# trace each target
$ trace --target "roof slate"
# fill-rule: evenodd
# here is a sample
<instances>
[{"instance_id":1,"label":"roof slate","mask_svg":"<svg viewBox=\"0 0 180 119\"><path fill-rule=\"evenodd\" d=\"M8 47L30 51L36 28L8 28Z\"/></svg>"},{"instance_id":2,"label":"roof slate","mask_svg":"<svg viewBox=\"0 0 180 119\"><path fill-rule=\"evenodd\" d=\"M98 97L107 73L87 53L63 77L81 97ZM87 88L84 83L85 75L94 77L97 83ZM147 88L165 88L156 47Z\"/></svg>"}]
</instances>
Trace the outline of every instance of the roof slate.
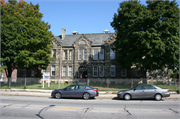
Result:
<instances>
[{"instance_id":1,"label":"roof slate","mask_svg":"<svg viewBox=\"0 0 180 119\"><path fill-rule=\"evenodd\" d=\"M102 33L98 33L100 34L84 34L85 37L91 41L92 41L92 45L102 45L104 44L104 40L105 41L114 33L106 33L108 34ZM55 36L55 37L58 41L62 43L62 46L73 46L74 43L77 39L78 41L78 38L83 34L79 34L75 35L64 35L66 36L62 39L61 40L61 35L59 36Z\"/></svg>"}]
</instances>

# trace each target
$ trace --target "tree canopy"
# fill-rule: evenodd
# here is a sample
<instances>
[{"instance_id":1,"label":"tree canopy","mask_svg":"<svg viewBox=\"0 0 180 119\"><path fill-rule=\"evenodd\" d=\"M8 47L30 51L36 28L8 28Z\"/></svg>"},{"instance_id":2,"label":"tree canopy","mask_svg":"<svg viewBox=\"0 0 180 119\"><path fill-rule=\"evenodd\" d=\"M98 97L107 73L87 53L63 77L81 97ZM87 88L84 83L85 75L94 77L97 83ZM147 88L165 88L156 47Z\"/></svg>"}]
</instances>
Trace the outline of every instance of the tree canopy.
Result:
<instances>
[{"instance_id":1,"label":"tree canopy","mask_svg":"<svg viewBox=\"0 0 180 119\"><path fill-rule=\"evenodd\" d=\"M120 3L120 7L118 9L118 14L115 13L111 25L117 32L116 40L113 44L114 46L113 50L119 54L121 54L116 58L123 68L129 68L134 65L138 68L143 68L145 72L148 68L150 70L161 69L165 67L168 67L172 69L176 67L179 69L179 9L177 3L174 1L169 1L147 1L147 6L141 4L137 1L127 1Z\"/></svg>"},{"instance_id":2,"label":"tree canopy","mask_svg":"<svg viewBox=\"0 0 180 119\"><path fill-rule=\"evenodd\" d=\"M50 44L52 41L52 37L54 37L51 31L49 31L50 27L50 25L44 21L42 21L43 14L39 12L39 5L33 5L32 3L28 4L28 3L22 0L18 2L15 0L11 1L9 0L7 3L3 0L1 0L1 54L1 60L4 66L7 66L8 72L8 77L11 77L11 74L14 69L21 68L26 68L37 67L43 69L45 69L48 65L52 59L51 57L50 59L51 54L51 50L52 44Z\"/></svg>"}]
</instances>

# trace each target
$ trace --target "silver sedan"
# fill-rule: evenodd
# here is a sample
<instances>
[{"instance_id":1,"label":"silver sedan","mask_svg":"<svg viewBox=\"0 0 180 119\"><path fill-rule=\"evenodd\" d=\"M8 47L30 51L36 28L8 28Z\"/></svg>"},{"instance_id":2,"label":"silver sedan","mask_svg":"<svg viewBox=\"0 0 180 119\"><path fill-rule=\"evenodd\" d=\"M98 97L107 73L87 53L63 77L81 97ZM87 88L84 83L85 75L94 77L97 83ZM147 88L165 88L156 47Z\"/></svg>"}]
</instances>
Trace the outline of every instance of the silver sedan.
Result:
<instances>
[{"instance_id":1,"label":"silver sedan","mask_svg":"<svg viewBox=\"0 0 180 119\"><path fill-rule=\"evenodd\" d=\"M129 90L119 91L117 95L118 98L122 98L126 100L135 99L152 99L161 100L163 96L164 97L169 97L170 95L169 90L167 89L163 89L159 87L152 85L147 85L143 84L145 85L139 85Z\"/></svg>"}]
</instances>

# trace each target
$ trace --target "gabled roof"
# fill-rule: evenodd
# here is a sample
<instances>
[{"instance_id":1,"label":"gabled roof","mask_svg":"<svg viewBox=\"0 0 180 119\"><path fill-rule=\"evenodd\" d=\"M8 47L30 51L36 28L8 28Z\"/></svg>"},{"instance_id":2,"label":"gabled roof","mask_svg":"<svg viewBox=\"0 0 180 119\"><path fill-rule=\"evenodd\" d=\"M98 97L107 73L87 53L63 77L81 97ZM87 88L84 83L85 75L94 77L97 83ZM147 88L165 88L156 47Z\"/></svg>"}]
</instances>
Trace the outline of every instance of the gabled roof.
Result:
<instances>
[{"instance_id":1,"label":"gabled roof","mask_svg":"<svg viewBox=\"0 0 180 119\"><path fill-rule=\"evenodd\" d=\"M98 33L100 34L84 34L84 36L92 42L92 45L102 45L104 44L104 40L105 41L114 33L105 33L107 34L103 33ZM82 34L78 34L76 35L64 35L66 36L62 39L61 35L59 36L55 36L55 37L58 41L62 43L62 46L73 46L74 42L79 39Z\"/></svg>"}]
</instances>

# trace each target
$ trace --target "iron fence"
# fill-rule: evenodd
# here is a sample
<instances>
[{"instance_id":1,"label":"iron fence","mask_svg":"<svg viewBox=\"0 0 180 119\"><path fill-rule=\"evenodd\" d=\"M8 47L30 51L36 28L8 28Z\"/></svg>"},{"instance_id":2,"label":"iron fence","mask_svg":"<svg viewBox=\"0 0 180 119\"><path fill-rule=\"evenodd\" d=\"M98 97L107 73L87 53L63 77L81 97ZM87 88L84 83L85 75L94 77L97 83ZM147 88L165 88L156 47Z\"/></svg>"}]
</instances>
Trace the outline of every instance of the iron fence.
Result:
<instances>
[{"instance_id":1,"label":"iron fence","mask_svg":"<svg viewBox=\"0 0 180 119\"><path fill-rule=\"evenodd\" d=\"M103 78L95 79L59 79L54 80L52 79L48 80L48 79L35 78L23 77L13 77L9 80L11 81L9 83L8 80L5 76L2 81L1 79L0 86L0 88L3 89L7 88L24 89L43 89L52 90L57 89L64 88L69 85L76 84L82 84L87 85L92 87L97 88L101 91L107 91L105 92L111 91L115 91L126 90L134 87L139 84L143 84L143 83L161 86L169 86L169 89L170 87L172 91L178 91L180 86L179 85L179 79L173 79L169 80L165 79L149 79L151 80L143 79L110 79L106 78L102 79ZM10 88L9 86L10 83Z\"/></svg>"}]
</instances>

